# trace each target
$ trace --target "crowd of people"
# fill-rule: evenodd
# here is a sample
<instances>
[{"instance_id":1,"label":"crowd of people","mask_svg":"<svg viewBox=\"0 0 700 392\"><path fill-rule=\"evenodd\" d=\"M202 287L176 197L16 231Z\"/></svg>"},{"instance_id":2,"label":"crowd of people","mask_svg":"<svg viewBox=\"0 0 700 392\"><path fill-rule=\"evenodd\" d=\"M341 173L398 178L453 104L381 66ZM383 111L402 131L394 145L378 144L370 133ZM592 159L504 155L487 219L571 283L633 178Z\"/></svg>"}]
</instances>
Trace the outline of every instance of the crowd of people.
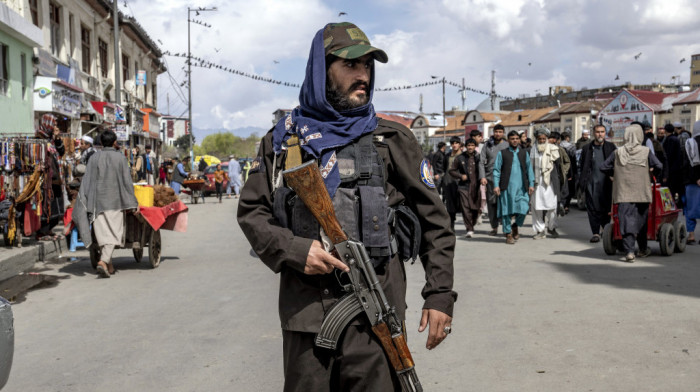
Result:
<instances>
[{"instance_id":1,"label":"crowd of people","mask_svg":"<svg viewBox=\"0 0 700 392\"><path fill-rule=\"evenodd\" d=\"M652 181L668 187L678 208L682 209L688 233L687 244L695 243L696 220L700 218L700 160L697 147L700 142L700 122L694 124L692 136L680 123L668 124L655 135L651 124L635 122L625 129L623 144L619 147L607 140L608 131L604 125L595 125L592 139L588 130L584 130L580 139L572 144L570 132L558 133L541 126L534 131L534 141L529 139L525 131L512 131L505 135L505 128L498 123L493 129L493 135L485 142L481 131L473 129L465 142L455 136L449 140L449 146L442 141L427 158L432 166L435 182L440 192L454 228L457 212L462 214L467 238L473 238L480 215L490 226L489 236L496 236L500 225L507 244L516 244L527 213L532 216L533 239L558 238L558 220L569 212L572 198L584 198L592 236L590 243L601 242L601 231L611 220L611 206L617 203L626 261L650 254L646 241L646 224L652 196ZM635 255L635 240L640 248Z\"/></svg>"}]
</instances>

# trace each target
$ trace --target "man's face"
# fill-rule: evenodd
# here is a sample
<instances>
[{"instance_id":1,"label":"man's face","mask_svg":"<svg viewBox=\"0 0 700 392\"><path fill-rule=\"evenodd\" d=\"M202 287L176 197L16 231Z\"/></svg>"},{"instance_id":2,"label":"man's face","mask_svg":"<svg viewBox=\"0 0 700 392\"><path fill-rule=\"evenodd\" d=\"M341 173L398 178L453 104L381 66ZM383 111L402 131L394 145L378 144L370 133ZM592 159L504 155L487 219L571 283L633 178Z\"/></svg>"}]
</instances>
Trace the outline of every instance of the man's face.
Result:
<instances>
[{"instance_id":1,"label":"man's face","mask_svg":"<svg viewBox=\"0 0 700 392\"><path fill-rule=\"evenodd\" d=\"M520 136L521 142L525 143L527 140L527 135L526 133L522 133Z\"/></svg>"},{"instance_id":2,"label":"man's face","mask_svg":"<svg viewBox=\"0 0 700 392\"><path fill-rule=\"evenodd\" d=\"M582 135L582 139L584 140L588 140L589 138L589 134L587 133L583 133Z\"/></svg>"},{"instance_id":3,"label":"man's face","mask_svg":"<svg viewBox=\"0 0 700 392\"><path fill-rule=\"evenodd\" d=\"M471 143L470 143L466 145L466 147L467 153L471 154L475 152L477 146Z\"/></svg>"},{"instance_id":4,"label":"man's face","mask_svg":"<svg viewBox=\"0 0 700 392\"><path fill-rule=\"evenodd\" d=\"M355 59L346 59L338 58L329 66L327 74L327 84L326 93L327 99L333 108L339 111L344 111L359 107L368 103L370 94L370 84L372 65L374 60L373 55L369 54Z\"/></svg>"},{"instance_id":5,"label":"man's face","mask_svg":"<svg viewBox=\"0 0 700 392\"><path fill-rule=\"evenodd\" d=\"M476 142L480 144L481 143L483 142L483 137L480 133L479 135L475 135L473 138Z\"/></svg>"},{"instance_id":6,"label":"man's face","mask_svg":"<svg viewBox=\"0 0 700 392\"><path fill-rule=\"evenodd\" d=\"M508 140L510 147L515 148L520 144L520 139L519 135L513 135L509 137Z\"/></svg>"},{"instance_id":7,"label":"man's face","mask_svg":"<svg viewBox=\"0 0 700 392\"><path fill-rule=\"evenodd\" d=\"M537 137L537 143L539 144L543 144L547 143L547 136L544 134L538 134Z\"/></svg>"},{"instance_id":8,"label":"man's face","mask_svg":"<svg viewBox=\"0 0 700 392\"><path fill-rule=\"evenodd\" d=\"M595 141L600 144L601 142L602 144L605 138L605 128L601 127L599 127L594 129L594 133Z\"/></svg>"},{"instance_id":9,"label":"man's face","mask_svg":"<svg viewBox=\"0 0 700 392\"><path fill-rule=\"evenodd\" d=\"M81 151L84 151L88 149L89 147L89 146L85 141L81 140L80 142L80 146L79 147Z\"/></svg>"},{"instance_id":10,"label":"man's face","mask_svg":"<svg viewBox=\"0 0 700 392\"><path fill-rule=\"evenodd\" d=\"M493 132L493 136L496 141L499 141L503 139L504 134L504 130L500 129L495 129Z\"/></svg>"},{"instance_id":11,"label":"man's face","mask_svg":"<svg viewBox=\"0 0 700 392\"><path fill-rule=\"evenodd\" d=\"M652 138L653 136L653 129L651 128L648 128L644 129L645 134L650 135Z\"/></svg>"},{"instance_id":12,"label":"man's face","mask_svg":"<svg viewBox=\"0 0 700 392\"><path fill-rule=\"evenodd\" d=\"M461 143L459 142L453 142L452 144L451 142L452 153L460 152L461 150Z\"/></svg>"},{"instance_id":13,"label":"man's face","mask_svg":"<svg viewBox=\"0 0 700 392\"><path fill-rule=\"evenodd\" d=\"M674 132L676 135L680 134L680 133L682 129L682 127L676 127L674 128Z\"/></svg>"},{"instance_id":14,"label":"man's face","mask_svg":"<svg viewBox=\"0 0 700 392\"><path fill-rule=\"evenodd\" d=\"M557 143L557 139L555 138L550 137L549 139L548 137L548 141L551 145L552 144L556 145Z\"/></svg>"},{"instance_id":15,"label":"man's face","mask_svg":"<svg viewBox=\"0 0 700 392\"><path fill-rule=\"evenodd\" d=\"M665 128L658 128L657 131L657 139L663 139L666 135Z\"/></svg>"}]
</instances>

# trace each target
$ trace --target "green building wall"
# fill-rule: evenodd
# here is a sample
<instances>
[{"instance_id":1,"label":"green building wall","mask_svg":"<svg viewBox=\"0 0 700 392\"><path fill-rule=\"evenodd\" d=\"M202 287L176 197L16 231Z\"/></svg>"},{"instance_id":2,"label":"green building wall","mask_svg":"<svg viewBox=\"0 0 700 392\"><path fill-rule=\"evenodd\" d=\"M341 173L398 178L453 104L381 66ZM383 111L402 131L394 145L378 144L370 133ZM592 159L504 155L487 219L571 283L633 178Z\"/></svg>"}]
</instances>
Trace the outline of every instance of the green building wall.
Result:
<instances>
[{"instance_id":1,"label":"green building wall","mask_svg":"<svg viewBox=\"0 0 700 392\"><path fill-rule=\"evenodd\" d=\"M0 30L0 42L8 47L8 79L9 85L6 94L0 94L0 133L34 133L33 108L33 68L32 61L33 49ZM24 95L22 93L21 53L25 55L25 65L26 89Z\"/></svg>"}]
</instances>

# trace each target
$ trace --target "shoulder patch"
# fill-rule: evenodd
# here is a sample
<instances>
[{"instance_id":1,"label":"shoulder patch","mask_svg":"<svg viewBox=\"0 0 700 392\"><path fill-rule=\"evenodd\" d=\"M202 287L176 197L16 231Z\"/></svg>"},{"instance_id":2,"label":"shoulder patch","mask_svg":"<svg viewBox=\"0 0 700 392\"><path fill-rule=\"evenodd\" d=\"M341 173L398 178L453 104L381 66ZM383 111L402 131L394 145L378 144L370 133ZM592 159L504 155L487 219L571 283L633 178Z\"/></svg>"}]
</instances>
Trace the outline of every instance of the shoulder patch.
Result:
<instances>
[{"instance_id":1,"label":"shoulder patch","mask_svg":"<svg viewBox=\"0 0 700 392\"><path fill-rule=\"evenodd\" d=\"M420 166L420 177L422 182L429 188L433 189L435 188L435 184L433 179L433 175L432 168L427 159L422 159Z\"/></svg>"},{"instance_id":2,"label":"shoulder patch","mask_svg":"<svg viewBox=\"0 0 700 392\"><path fill-rule=\"evenodd\" d=\"M257 156L252 162L249 170L249 174L257 173L258 172L264 169L264 162L261 156Z\"/></svg>"}]
</instances>

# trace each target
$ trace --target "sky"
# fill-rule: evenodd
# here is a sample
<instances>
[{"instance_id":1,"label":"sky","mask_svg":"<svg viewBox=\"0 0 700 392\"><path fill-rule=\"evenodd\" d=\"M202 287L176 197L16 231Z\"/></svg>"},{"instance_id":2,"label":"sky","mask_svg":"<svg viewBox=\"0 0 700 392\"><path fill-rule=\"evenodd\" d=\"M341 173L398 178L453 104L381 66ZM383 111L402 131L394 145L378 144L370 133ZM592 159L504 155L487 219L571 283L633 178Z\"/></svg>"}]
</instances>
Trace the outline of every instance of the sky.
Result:
<instances>
[{"instance_id":1,"label":"sky","mask_svg":"<svg viewBox=\"0 0 700 392\"><path fill-rule=\"evenodd\" d=\"M373 46L383 49L390 59L387 64L376 63L376 87L383 88L428 82L434 75L461 84L464 77L467 87L488 92L491 87L491 70L495 71L496 93L506 96L547 94L549 86L568 85L577 89L598 87L629 82L637 84L670 83L675 75L684 83L690 82L690 55L700 53L700 12L692 0L359 0L351 1L329 0L127 0L120 3L121 11L136 18L163 51L182 53L187 52L187 7L218 7L216 12L202 12L191 17L212 26L191 25L191 49L193 55L223 66L268 78L301 85L303 80L312 38L326 23L346 21L354 23L368 35ZM242 136L255 132L261 137L272 125L272 114L277 108L290 109L298 105L299 88L275 85L214 69L192 67L193 126L195 135L206 130L230 130ZM424 113L442 112L442 89L440 84L418 88L386 92L375 92L373 101L376 111L394 110L418 112L421 93ZM164 56L169 72L158 77L158 112L186 116L187 89L178 85L186 80L183 57ZM446 86L446 108L462 107L462 99L457 87ZM473 108L488 96L468 92L465 109Z\"/></svg>"}]
</instances>

